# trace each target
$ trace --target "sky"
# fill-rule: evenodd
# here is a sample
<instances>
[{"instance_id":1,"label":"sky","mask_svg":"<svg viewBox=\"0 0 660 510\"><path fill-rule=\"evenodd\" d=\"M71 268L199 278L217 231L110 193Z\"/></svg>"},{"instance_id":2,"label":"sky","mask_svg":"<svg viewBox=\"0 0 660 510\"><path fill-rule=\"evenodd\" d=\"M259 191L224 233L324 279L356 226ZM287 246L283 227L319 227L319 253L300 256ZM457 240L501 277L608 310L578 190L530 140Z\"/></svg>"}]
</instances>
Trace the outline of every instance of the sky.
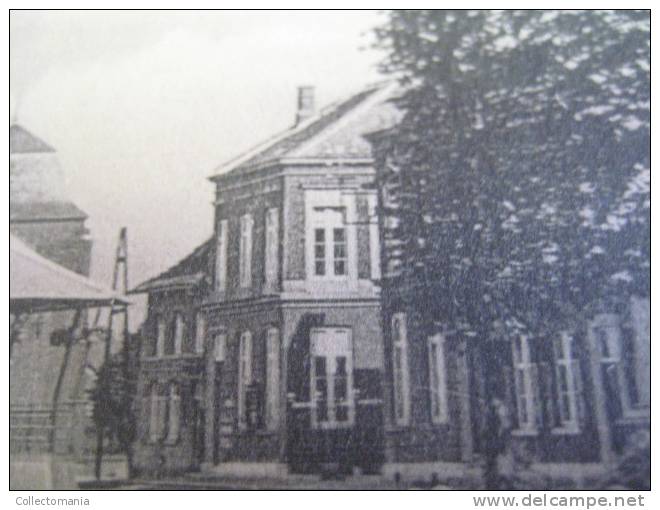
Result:
<instances>
[{"instance_id":1,"label":"sky","mask_svg":"<svg viewBox=\"0 0 660 510\"><path fill-rule=\"evenodd\" d=\"M371 29L383 22L383 15L372 11L260 13L216 12L136 12L12 11L10 15L10 107L12 119L57 149L71 199L89 215L88 225L93 240L92 277L109 285L119 227L129 228L129 286L134 286L175 263L211 235L213 188L207 178L224 162L294 123L296 86L313 85L316 89L316 104L321 107L361 89L366 84L383 79L376 68L383 55L372 47Z\"/></svg>"}]
</instances>

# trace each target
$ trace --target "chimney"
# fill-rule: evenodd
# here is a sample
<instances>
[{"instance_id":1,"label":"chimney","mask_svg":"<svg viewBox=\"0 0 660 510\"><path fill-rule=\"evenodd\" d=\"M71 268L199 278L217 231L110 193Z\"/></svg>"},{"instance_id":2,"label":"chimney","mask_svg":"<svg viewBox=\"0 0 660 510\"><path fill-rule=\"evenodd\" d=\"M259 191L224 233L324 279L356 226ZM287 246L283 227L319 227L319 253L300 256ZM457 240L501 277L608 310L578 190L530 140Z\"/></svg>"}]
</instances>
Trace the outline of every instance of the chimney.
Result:
<instances>
[{"instance_id":1,"label":"chimney","mask_svg":"<svg viewBox=\"0 0 660 510\"><path fill-rule=\"evenodd\" d=\"M296 122L296 126L310 118L315 114L314 93L314 86L300 86L298 89L297 105Z\"/></svg>"}]
</instances>

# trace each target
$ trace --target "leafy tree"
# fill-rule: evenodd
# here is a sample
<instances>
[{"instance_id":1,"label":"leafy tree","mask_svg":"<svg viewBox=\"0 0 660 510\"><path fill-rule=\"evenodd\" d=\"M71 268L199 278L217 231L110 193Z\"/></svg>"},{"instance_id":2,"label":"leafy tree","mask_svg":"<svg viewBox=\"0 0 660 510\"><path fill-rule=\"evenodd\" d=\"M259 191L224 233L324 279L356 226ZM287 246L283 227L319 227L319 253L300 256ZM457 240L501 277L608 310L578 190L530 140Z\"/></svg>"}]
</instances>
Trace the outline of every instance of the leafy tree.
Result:
<instances>
[{"instance_id":1,"label":"leafy tree","mask_svg":"<svg viewBox=\"0 0 660 510\"><path fill-rule=\"evenodd\" d=\"M137 335L132 335L130 340L119 353L114 355L98 369L95 387L91 390L90 395L93 405L93 421L98 431L102 431L104 438L111 444L117 445L121 451L127 455L129 474L129 479L133 474L133 444L136 439L137 425L135 415L134 402L137 390L137 361L139 357L137 350L139 344Z\"/></svg>"},{"instance_id":2,"label":"leafy tree","mask_svg":"<svg viewBox=\"0 0 660 510\"><path fill-rule=\"evenodd\" d=\"M381 143L379 184L385 192L386 242L391 289L412 284L431 325L437 319L466 336L489 337L501 331L527 330L540 335L580 319L586 309L632 293L649 296L650 244L650 20L647 11L392 11L386 24L376 30L380 43L389 53L382 70L398 77L407 88L399 101L407 114Z\"/></svg>"}]
</instances>

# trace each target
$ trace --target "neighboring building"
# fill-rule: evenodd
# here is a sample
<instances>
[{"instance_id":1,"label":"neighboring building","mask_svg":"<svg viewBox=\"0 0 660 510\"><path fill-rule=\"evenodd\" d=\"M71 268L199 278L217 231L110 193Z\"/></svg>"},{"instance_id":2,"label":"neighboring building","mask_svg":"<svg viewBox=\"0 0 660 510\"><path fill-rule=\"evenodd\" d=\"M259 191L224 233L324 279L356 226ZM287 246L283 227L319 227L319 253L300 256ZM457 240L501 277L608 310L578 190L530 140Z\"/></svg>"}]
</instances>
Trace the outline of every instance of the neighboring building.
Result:
<instances>
[{"instance_id":1,"label":"neighboring building","mask_svg":"<svg viewBox=\"0 0 660 510\"><path fill-rule=\"evenodd\" d=\"M395 192L402 177L396 170L399 161L392 142L397 130L388 128L367 135L374 148L381 211L392 211L379 217L386 242L382 295L385 336L386 376L394 385L391 393L394 420L400 427L388 445L394 462L388 469L408 477L472 478L480 475L486 451L494 446L485 439L492 436L487 419L489 402L501 401L502 426L510 432L508 442L519 478L528 477L529 488L580 485L588 487L613 469L625 456L647 444L650 430L650 297L613 293L612 297L583 310L579 324L537 337L513 335L501 324L501 334L493 338L466 337L448 329L435 303L441 301L426 289L423 272L396 266L396 250L403 249L385 233L393 228L406 229L417 219L399 217ZM548 318L555 312L556 303L538 303ZM639 472L641 479L650 474Z\"/></svg>"},{"instance_id":2,"label":"neighboring building","mask_svg":"<svg viewBox=\"0 0 660 510\"><path fill-rule=\"evenodd\" d=\"M10 395L10 445L12 453L26 452L32 453L50 450L51 414L57 381L61 377L57 424L55 435L55 450L60 453L84 454L93 446L88 391L94 377L86 368L86 362L96 348L88 342L80 342L73 346L67 366L63 369L65 347L54 343L58 335L52 336L54 331L71 328L75 312L49 312L33 314L22 323L18 342L13 348L11 360ZM85 225L86 215L67 196L64 184L64 176L54 149L19 125L10 126L10 232L39 254L65 268L85 276L89 274L91 245Z\"/></svg>"},{"instance_id":3,"label":"neighboring building","mask_svg":"<svg viewBox=\"0 0 660 510\"><path fill-rule=\"evenodd\" d=\"M136 460L144 471L174 471L203 467L219 472L273 475L289 472L317 472L327 470L378 472L385 461L384 432L387 425L387 404L383 397L383 358L379 288L380 253L370 144L360 136L396 119L398 111L388 100L394 92L392 86L374 86L316 114L312 88L299 89L297 125L220 168L212 180L216 185L214 237L177 266L133 290L149 294L149 313L143 330L149 346L143 356L139 387L141 432Z\"/></svg>"}]
</instances>

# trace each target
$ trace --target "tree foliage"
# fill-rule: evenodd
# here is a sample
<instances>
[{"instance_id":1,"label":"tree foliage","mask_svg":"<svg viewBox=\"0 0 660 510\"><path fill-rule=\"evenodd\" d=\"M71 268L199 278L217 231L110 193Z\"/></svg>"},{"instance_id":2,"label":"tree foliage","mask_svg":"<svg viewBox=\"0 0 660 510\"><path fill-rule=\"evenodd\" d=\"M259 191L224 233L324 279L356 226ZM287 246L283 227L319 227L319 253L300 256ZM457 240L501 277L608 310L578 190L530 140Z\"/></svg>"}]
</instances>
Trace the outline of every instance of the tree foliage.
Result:
<instances>
[{"instance_id":1,"label":"tree foliage","mask_svg":"<svg viewBox=\"0 0 660 510\"><path fill-rule=\"evenodd\" d=\"M650 295L650 16L646 11L392 11L386 24L376 30L380 45L389 52L382 71L395 75L406 85L401 104L406 113L402 122L381 141L377 154L382 170L378 180L385 194L386 237L391 281L397 287L402 282L416 286L418 295L454 327L470 336L486 334L494 328L533 329L538 333L577 316L588 307L601 304L612 296Z\"/></svg>"}]
</instances>

